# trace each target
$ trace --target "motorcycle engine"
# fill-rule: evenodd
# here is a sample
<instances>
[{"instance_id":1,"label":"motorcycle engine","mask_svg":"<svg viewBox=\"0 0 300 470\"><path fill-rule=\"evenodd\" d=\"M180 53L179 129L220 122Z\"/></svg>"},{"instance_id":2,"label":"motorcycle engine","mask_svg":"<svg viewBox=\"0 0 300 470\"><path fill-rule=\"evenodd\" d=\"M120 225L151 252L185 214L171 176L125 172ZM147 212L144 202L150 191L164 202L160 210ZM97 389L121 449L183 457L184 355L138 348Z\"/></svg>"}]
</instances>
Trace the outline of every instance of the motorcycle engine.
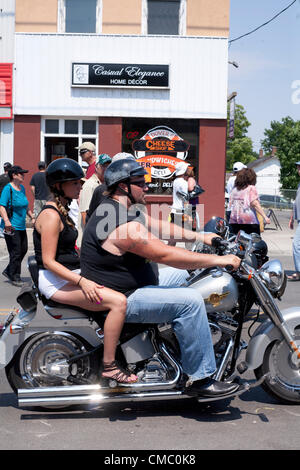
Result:
<instances>
[{"instance_id":1,"label":"motorcycle engine","mask_svg":"<svg viewBox=\"0 0 300 470\"><path fill-rule=\"evenodd\" d=\"M153 383L166 382L167 380L167 369L160 359L157 354L157 357L154 357L147 361L143 369L136 373L138 375L139 381L149 383L149 382Z\"/></svg>"}]
</instances>

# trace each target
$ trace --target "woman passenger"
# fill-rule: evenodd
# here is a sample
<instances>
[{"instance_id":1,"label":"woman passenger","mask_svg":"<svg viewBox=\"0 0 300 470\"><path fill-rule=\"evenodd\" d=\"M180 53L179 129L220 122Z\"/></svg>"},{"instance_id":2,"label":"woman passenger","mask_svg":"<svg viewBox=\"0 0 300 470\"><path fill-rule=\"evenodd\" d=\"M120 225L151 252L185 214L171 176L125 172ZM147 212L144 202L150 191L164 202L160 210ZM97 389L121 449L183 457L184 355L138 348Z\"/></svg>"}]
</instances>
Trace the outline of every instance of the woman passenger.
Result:
<instances>
[{"instance_id":1,"label":"woman passenger","mask_svg":"<svg viewBox=\"0 0 300 470\"><path fill-rule=\"evenodd\" d=\"M118 383L131 383L137 381L137 377L120 368L115 360L115 354L116 348L125 318L127 302L124 295L100 285L80 275L80 260L75 245L78 233L71 218L68 214L68 206L72 200L78 198L81 187L81 179L84 175L82 170L78 163L68 157L53 161L46 170L46 180L52 194L52 200L45 205L37 218L34 229L33 236L35 255L39 268L39 290L46 298L64 304L72 305L93 311L108 311L104 326L104 345L102 377L115 379Z\"/></svg>"}]
</instances>

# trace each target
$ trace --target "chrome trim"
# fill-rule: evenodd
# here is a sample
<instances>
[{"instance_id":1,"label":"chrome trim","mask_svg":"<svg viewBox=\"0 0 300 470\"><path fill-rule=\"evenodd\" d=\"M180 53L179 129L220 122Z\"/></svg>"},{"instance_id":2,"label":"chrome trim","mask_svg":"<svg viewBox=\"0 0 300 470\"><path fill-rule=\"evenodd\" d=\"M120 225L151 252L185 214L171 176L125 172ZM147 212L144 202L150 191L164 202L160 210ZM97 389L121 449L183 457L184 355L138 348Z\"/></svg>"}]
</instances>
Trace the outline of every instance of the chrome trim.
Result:
<instances>
[{"instance_id":1,"label":"chrome trim","mask_svg":"<svg viewBox=\"0 0 300 470\"><path fill-rule=\"evenodd\" d=\"M226 368L229 358L234 346L234 342L233 338L230 338L229 343L227 347L226 351L223 357L220 365L218 369L214 375L214 379L219 381L221 380Z\"/></svg>"},{"instance_id":2,"label":"chrome trim","mask_svg":"<svg viewBox=\"0 0 300 470\"><path fill-rule=\"evenodd\" d=\"M27 325L28 324L22 323L17 323L15 324L11 324L10 327L10 333L12 334L16 334L20 333L24 330Z\"/></svg>"},{"instance_id":3,"label":"chrome trim","mask_svg":"<svg viewBox=\"0 0 300 470\"><path fill-rule=\"evenodd\" d=\"M164 399L162 400L178 398L187 397L182 391L161 391L159 392L133 393L124 393L120 395L103 395L99 393L94 394L69 396L39 397L36 398L32 397L25 398L19 397L18 402L19 406L24 407L38 406L49 407L56 407L87 404L99 404L107 401L112 402L132 401L159 400ZM21 390L17 391L21 393Z\"/></svg>"}]
</instances>

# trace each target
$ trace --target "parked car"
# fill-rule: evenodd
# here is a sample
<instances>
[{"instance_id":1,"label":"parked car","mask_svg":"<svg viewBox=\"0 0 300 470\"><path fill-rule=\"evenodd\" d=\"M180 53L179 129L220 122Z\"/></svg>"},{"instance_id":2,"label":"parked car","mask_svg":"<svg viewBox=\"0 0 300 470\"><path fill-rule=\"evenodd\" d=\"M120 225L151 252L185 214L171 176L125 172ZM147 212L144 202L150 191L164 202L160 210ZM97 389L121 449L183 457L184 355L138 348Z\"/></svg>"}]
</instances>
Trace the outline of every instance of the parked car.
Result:
<instances>
[{"instance_id":1,"label":"parked car","mask_svg":"<svg viewBox=\"0 0 300 470\"><path fill-rule=\"evenodd\" d=\"M286 198L282 196L261 194L259 197L261 205L266 208L287 209L292 209L293 207L293 203Z\"/></svg>"}]
</instances>

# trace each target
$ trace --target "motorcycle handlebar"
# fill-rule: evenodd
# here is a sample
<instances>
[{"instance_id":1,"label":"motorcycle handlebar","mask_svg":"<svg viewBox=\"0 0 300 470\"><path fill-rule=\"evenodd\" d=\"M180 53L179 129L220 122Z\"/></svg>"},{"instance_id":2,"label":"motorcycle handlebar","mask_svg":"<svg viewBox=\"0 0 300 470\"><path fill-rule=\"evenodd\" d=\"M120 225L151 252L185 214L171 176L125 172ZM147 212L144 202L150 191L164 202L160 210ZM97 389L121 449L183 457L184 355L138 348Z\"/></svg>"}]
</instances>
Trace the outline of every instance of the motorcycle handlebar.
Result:
<instances>
[{"instance_id":1,"label":"motorcycle handlebar","mask_svg":"<svg viewBox=\"0 0 300 470\"><path fill-rule=\"evenodd\" d=\"M233 265L229 265L231 264L225 266L225 270L230 273L234 271L234 269Z\"/></svg>"}]
</instances>

